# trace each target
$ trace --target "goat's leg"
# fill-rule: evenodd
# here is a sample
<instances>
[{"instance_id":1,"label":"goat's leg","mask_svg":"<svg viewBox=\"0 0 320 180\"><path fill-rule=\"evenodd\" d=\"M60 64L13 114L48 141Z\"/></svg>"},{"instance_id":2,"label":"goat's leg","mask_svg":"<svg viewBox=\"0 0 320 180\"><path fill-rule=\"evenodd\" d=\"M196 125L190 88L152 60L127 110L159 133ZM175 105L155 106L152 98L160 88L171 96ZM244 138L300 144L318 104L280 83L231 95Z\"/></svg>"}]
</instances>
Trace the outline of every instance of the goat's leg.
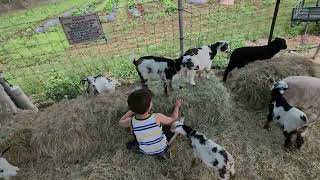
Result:
<instances>
[{"instance_id":1,"label":"goat's leg","mask_svg":"<svg viewBox=\"0 0 320 180\"><path fill-rule=\"evenodd\" d=\"M197 74L198 72L198 77L201 78L203 73L201 72L203 71L198 71Z\"/></svg>"},{"instance_id":2,"label":"goat's leg","mask_svg":"<svg viewBox=\"0 0 320 180\"><path fill-rule=\"evenodd\" d=\"M182 72L185 83L189 83L189 75L188 70L184 70L186 69L182 70L184 72Z\"/></svg>"},{"instance_id":3,"label":"goat's leg","mask_svg":"<svg viewBox=\"0 0 320 180\"><path fill-rule=\"evenodd\" d=\"M164 90L165 95L169 96L168 91L168 86L166 80L163 80L163 84Z\"/></svg>"},{"instance_id":4,"label":"goat's leg","mask_svg":"<svg viewBox=\"0 0 320 180\"><path fill-rule=\"evenodd\" d=\"M228 74L236 67L234 66L230 63L229 64L224 73L223 80L225 82L226 82Z\"/></svg>"},{"instance_id":5,"label":"goat's leg","mask_svg":"<svg viewBox=\"0 0 320 180\"><path fill-rule=\"evenodd\" d=\"M293 134L293 132L288 133L287 131L283 131L283 135L285 136L285 139L286 137L284 147L288 149L290 148L292 143L291 138Z\"/></svg>"},{"instance_id":6,"label":"goat's leg","mask_svg":"<svg viewBox=\"0 0 320 180\"><path fill-rule=\"evenodd\" d=\"M219 179L223 180L227 180L231 177L229 177L230 175L229 171L228 173L226 167L224 166L218 170L219 175Z\"/></svg>"},{"instance_id":7,"label":"goat's leg","mask_svg":"<svg viewBox=\"0 0 320 180\"><path fill-rule=\"evenodd\" d=\"M195 73L197 73L193 70L190 70L189 73L190 77L189 75L189 81L191 85L196 85L194 78L195 78Z\"/></svg>"},{"instance_id":8,"label":"goat's leg","mask_svg":"<svg viewBox=\"0 0 320 180\"><path fill-rule=\"evenodd\" d=\"M272 122L273 118L273 111L274 105L272 104L267 105L270 107L268 108L269 110L267 117L267 120L264 126L264 130L265 129L270 131L271 130L270 127L270 123Z\"/></svg>"},{"instance_id":9,"label":"goat's leg","mask_svg":"<svg viewBox=\"0 0 320 180\"><path fill-rule=\"evenodd\" d=\"M301 148L304 142L304 140L302 136L301 132L297 132L296 144L296 148L299 149Z\"/></svg>"},{"instance_id":10,"label":"goat's leg","mask_svg":"<svg viewBox=\"0 0 320 180\"><path fill-rule=\"evenodd\" d=\"M168 80L169 89L171 92L174 91L172 83L172 79L170 80Z\"/></svg>"}]
</instances>

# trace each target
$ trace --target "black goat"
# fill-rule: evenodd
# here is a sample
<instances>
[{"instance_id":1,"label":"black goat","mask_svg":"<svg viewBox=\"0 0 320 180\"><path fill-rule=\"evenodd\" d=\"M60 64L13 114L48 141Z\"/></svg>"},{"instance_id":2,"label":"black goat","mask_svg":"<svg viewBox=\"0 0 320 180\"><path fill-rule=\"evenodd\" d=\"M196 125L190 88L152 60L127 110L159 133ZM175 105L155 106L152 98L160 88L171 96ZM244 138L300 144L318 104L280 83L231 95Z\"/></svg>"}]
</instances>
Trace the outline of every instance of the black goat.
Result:
<instances>
[{"instance_id":1,"label":"black goat","mask_svg":"<svg viewBox=\"0 0 320 180\"><path fill-rule=\"evenodd\" d=\"M276 37L270 44L264 46L248 47L243 47L235 49L232 53L230 59L228 66L225 71L224 74L223 81L226 81L228 75L233 69L237 67L238 69L245 66L247 64L251 62L253 62L257 60L262 60L269 59L271 58L281 50L286 49L287 47L285 39Z\"/></svg>"}]
</instances>

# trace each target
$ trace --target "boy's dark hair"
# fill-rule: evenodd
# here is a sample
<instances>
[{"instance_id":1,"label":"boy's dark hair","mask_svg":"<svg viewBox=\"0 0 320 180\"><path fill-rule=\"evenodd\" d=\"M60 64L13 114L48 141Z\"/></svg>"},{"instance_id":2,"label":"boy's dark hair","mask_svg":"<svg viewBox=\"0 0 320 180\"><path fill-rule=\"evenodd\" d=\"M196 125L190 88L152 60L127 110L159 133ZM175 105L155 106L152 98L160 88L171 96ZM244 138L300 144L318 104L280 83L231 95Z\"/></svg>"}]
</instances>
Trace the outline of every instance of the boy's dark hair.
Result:
<instances>
[{"instance_id":1,"label":"boy's dark hair","mask_svg":"<svg viewBox=\"0 0 320 180\"><path fill-rule=\"evenodd\" d=\"M153 96L151 91L150 90L146 88L142 88L134 91L130 94L127 100L128 106L130 110L137 114L143 114L147 111L150 106L151 101Z\"/></svg>"}]
</instances>

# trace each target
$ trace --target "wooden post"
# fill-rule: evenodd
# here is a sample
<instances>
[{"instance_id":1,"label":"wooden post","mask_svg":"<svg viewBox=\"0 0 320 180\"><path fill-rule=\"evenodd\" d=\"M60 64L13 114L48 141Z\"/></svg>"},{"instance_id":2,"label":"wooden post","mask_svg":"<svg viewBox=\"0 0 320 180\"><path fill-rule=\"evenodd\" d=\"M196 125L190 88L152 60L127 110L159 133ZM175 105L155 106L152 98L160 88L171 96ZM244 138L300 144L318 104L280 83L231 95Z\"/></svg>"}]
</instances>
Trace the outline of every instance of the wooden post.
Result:
<instances>
[{"instance_id":1,"label":"wooden post","mask_svg":"<svg viewBox=\"0 0 320 180\"><path fill-rule=\"evenodd\" d=\"M11 97L12 99L19 108L25 110L32 110L36 112L38 112L39 111L37 107L33 104L25 94L20 87L16 86L13 86L11 89Z\"/></svg>"},{"instance_id":2,"label":"wooden post","mask_svg":"<svg viewBox=\"0 0 320 180\"><path fill-rule=\"evenodd\" d=\"M275 8L273 17L270 31L268 42L268 45L272 40L273 34L276 21L277 16L280 3L280 0L277 0Z\"/></svg>"},{"instance_id":3,"label":"wooden post","mask_svg":"<svg viewBox=\"0 0 320 180\"><path fill-rule=\"evenodd\" d=\"M9 107L14 114L16 114L18 111L16 105L14 103L5 91L5 90L1 83L0 86L0 106L3 112L7 111L7 106L9 106Z\"/></svg>"}]
</instances>

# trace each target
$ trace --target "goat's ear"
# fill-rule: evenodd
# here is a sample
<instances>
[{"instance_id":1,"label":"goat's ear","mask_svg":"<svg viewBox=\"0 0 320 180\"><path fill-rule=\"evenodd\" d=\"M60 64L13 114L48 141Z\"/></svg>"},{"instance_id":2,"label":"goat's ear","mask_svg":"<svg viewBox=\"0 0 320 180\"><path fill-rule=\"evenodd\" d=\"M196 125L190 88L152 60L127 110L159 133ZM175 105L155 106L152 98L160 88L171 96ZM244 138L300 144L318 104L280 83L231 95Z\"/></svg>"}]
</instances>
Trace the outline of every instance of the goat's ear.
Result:
<instances>
[{"instance_id":1,"label":"goat's ear","mask_svg":"<svg viewBox=\"0 0 320 180\"><path fill-rule=\"evenodd\" d=\"M183 115L181 116L179 121L183 124L184 124L185 117Z\"/></svg>"},{"instance_id":2,"label":"goat's ear","mask_svg":"<svg viewBox=\"0 0 320 180\"><path fill-rule=\"evenodd\" d=\"M99 74L94 77L94 78L103 77L103 74Z\"/></svg>"},{"instance_id":3,"label":"goat's ear","mask_svg":"<svg viewBox=\"0 0 320 180\"><path fill-rule=\"evenodd\" d=\"M3 156L10 148L10 146L6 148L6 149L1 152L0 157L4 157Z\"/></svg>"}]
</instances>

